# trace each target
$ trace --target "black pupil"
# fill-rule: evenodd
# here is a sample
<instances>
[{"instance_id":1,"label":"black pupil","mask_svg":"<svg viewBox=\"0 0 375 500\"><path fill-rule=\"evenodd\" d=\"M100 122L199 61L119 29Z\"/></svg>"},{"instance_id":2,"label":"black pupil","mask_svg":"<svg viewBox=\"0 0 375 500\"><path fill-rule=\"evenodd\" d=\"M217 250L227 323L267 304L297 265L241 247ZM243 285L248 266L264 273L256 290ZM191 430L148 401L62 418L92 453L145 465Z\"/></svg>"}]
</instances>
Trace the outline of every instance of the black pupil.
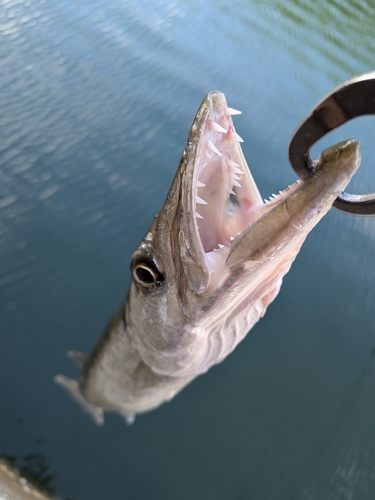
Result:
<instances>
[{"instance_id":1,"label":"black pupil","mask_svg":"<svg viewBox=\"0 0 375 500\"><path fill-rule=\"evenodd\" d=\"M139 280L145 283L153 283L155 280L154 276L149 270L142 267L138 267L136 270L136 273Z\"/></svg>"}]
</instances>

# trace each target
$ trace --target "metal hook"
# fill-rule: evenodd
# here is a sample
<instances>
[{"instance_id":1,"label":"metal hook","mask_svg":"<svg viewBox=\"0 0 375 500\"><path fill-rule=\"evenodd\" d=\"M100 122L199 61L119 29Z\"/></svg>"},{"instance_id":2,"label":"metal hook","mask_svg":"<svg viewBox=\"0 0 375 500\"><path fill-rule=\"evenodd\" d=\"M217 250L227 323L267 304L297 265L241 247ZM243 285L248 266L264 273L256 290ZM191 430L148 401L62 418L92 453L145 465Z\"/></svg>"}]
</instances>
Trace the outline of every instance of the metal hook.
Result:
<instances>
[{"instance_id":1,"label":"metal hook","mask_svg":"<svg viewBox=\"0 0 375 500\"><path fill-rule=\"evenodd\" d=\"M314 163L309 154L311 147L326 134L352 119L359 116L375 114L375 71L351 79L337 87L329 94L320 101L294 132L289 144L288 155L292 168L301 179L306 180L314 169ZM375 193L359 195L342 192L332 205L337 209L350 214L363 216L375 215Z\"/></svg>"}]
</instances>

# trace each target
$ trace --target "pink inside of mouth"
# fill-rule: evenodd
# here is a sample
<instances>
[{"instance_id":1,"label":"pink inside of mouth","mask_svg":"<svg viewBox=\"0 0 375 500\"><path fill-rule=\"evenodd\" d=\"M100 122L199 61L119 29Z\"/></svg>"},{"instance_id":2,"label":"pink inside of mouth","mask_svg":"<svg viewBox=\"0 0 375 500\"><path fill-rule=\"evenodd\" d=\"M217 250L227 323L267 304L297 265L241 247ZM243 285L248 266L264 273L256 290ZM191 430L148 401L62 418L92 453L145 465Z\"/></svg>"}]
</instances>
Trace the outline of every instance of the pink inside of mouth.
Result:
<instances>
[{"instance_id":1,"label":"pink inside of mouth","mask_svg":"<svg viewBox=\"0 0 375 500\"><path fill-rule=\"evenodd\" d=\"M256 208L263 205L261 197L247 166L238 143L242 139L236 134L230 114L226 113L227 108L220 111L212 111L203 131L195 172L195 196L196 220L199 231L199 235L205 252L207 253L226 245L253 222L258 218Z\"/></svg>"}]
</instances>

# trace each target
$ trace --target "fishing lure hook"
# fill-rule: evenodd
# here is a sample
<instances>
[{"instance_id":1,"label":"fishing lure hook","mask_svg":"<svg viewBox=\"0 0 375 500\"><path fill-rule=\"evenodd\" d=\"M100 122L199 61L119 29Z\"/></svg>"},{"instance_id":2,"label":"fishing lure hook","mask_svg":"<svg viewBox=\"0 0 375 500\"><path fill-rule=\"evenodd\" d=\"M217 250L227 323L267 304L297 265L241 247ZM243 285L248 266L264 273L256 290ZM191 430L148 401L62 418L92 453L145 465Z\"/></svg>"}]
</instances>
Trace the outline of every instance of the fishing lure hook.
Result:
<instances>
[{"instance_id":1,"label":"fishing lure hook","mask_svg":"<svg viewBox=\"0 0 375 500\"><path fill-rule=\"evenodd\" d=\"M314 170L314 162L311 158L309 151L314 144L328 133L352 119L359 116L375 114L375 72L364 74L349 80L337 87L319 102L298 127L290 140L288 150L288 157L293 169L301 179L306 180ZM333 206L340 211L354 215L367 216L375 215L375 193L362 195L352 194L343 191L336 199Z\"/></svg>"}]
</instances>

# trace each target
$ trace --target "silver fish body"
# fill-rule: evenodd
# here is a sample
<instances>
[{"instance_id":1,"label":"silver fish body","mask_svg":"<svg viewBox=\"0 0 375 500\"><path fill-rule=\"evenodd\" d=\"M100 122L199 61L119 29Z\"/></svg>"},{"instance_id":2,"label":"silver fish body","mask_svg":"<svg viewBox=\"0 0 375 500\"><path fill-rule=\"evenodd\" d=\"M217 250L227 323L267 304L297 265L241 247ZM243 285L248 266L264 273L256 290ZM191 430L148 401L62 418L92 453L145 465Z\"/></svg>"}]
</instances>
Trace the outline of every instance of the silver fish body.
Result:
<instances>
[{"instance_id":1,"label":"silver fish body","mask_svg":"<svg viewBox=\"0 0 375 500\"><path fill-rule=\"evenodd\" d=\"M164 205L141 243L133 255L131 265L132 277L127 298L113 316L92 352L86 356L75 354L83 363L81 378L77 382L59 374L55 379L73 395L100 425L104 420L103 409L117 411L130 423L137 413L148 411L171 399L190 381L224 359L246 335L255 323L264 315L268 305L277 295L284 276L288 271L308 233L328 211L336 197L347 185L360 163L359 143L351 139L326 150L317 162L309 180L297 182L267 202L263 202L245 161L239 144L242 140L235 131L231 116L238 113L228 107L224 94L214 90L206 96L197 113L190 131L187 144Z\"/></svg>"}]
</instances>

